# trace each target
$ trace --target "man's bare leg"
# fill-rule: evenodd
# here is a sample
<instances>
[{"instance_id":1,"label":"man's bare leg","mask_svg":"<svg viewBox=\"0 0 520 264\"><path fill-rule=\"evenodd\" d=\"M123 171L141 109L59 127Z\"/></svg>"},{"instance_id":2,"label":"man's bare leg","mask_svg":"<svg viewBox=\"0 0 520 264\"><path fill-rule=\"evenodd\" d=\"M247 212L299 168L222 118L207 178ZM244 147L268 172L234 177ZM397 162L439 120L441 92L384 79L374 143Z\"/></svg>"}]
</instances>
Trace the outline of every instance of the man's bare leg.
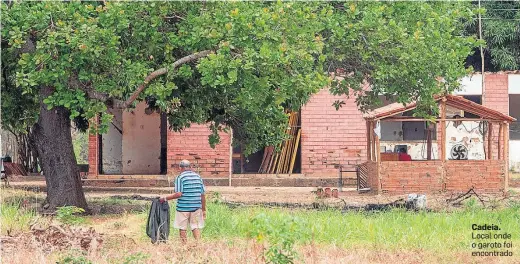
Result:
<instances>
[{"instance_id":1,"label":"man's bare leg","mask_svg":"<svg viewBox=\"0 0 520 264\"><path fill-rule=\"evenodd\" d=\"M198 228L196 228L192 230L192 233L195 239L198 240L199 240L201 236L200 231L200 229Z\"/></svg>"},{"instance_id":2,"label":"man's bare leg","mask_svg":"<svg viewBox=\"0 0 520 264\"><path fill-rule=\"evenodd\" d=\"M179 232L181 240L185 245L187 242L187 231L185 230L180 229Z\"/></svg>"}]
</instances>

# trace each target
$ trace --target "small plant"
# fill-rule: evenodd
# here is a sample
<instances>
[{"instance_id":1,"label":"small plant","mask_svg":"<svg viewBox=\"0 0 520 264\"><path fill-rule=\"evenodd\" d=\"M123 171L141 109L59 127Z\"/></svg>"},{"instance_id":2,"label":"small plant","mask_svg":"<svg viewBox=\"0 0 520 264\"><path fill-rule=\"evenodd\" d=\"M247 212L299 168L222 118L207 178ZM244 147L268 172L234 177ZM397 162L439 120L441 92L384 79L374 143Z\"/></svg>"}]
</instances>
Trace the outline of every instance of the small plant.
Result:
<instances>
[{"instance_id":1,"label":"small plant","mask_svg":"<svg viewBox=\"0 0 520 264\"><path fill-rule=\"evenodd\" d=\"M1 234L13 235L14 234L25 230L29 228L30 223L36 218L36 210L24 206L26 200L25 197L16 197L18 198L8 201L4 200L0 205L0 226Z\"/></svg>"},{"instance_id":2,"label":"small plant","mask_svg":"<svg viewBox=\"0 0 520 264\"><path fill-rule=\"evenodd\" d=\"M214 192L212 195L212 200L210 200L214 203L218 204L222 202L222 197L221 193L217 192Z\"/></svg>"},{"instance_id":3,"label":"small plant","mask_svg":"<svg viewBox=\"0 0 520 264\"><path fill-rule=\"evenodd\" d=\"M93 263L80 253L76 252L69 252L68 254L64 256L64 257L56 262L58 264L91 264Z\"/></svg>"},{"instance_id":4,"label":"small plant","mask_svg":"<svg viewBox=\"0 0 520 264\"><path fill-rule=\"evenodd\" d=\"M252 219L253 228L251 234L259 242L268 241L268 247L264 252L264 257L266 262L269 263L283 264L294 263L298 255L297 251L294 248L296 241L298 241L301 236L305 234L304 230L301 225L299 219L290 217L277 220L263 214L261 214Z\"/></svg>"},{"instance_id":5,"label":"small plant","mask_svg":"<svg viewBox=\"0 0 520 264\"><path fill-rule=\"evenodd\" d=\"M144 260L146 260L150 258L150 255L149 254L145 254L141 252L137 252L128 256L124 259L123 264L133 264L148 263Z\"/></svg>"},{"instance_id":6,"label":"small plant","mask_svg":"<svg viewBox=\"0 0 520 264\"><path fill-rule=\"evenodd\" d=\"M81 224L85 222L85 219L82 217L77 215L77 214L86 212L85 211L85 210L81 208L74 206L66 206L62 207L58 207L56 214L56 218L61 222L65 224L74 225Z\"/></svg>"}]
</instances>

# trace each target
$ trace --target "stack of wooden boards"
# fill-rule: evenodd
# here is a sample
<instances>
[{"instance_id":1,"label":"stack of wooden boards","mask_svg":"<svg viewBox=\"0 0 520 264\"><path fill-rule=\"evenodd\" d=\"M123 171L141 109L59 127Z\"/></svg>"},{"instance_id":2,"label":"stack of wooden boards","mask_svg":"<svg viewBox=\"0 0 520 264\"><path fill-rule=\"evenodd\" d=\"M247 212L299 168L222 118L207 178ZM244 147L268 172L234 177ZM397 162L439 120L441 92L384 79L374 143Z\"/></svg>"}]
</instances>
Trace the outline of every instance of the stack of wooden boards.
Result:
<instances>
[{"instance_id":1,"label":"stack of wooden boards","mask_svg":"<svg viewBox=\"0 0 520 264\"><path fill-rule=\"evenodd\" d=\"M278 146L279 152L272 146L265 148L262 162L258 173L281 174L285 174L293 172L296 157L301 135L300 122L300 117L299 112L290 112L288 127L286 133L290 138Z\"/></svg>"},{"instance_id":2,"label":"stack of wooden boards","mask_svg":"<svg viewBox=\"0 0 520 264\"><path fill-rule=\"evenodd\" d=\"M28 175L23 166L20 164L8 162L5 162L3 163L5 172L7 176L17 175L18 176L26 176Z\"/></svg>"}]
</instances>

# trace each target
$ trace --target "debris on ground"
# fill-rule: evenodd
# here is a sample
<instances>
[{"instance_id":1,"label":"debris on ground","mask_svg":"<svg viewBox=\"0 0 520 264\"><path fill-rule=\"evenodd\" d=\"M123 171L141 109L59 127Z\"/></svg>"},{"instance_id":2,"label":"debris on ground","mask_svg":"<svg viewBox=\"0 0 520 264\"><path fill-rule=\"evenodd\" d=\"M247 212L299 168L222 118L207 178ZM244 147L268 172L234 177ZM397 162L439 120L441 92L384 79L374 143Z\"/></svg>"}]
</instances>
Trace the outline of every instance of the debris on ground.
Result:
<instances>
[{"instance_id":1,"label":"debris on ground","mask_svg":"<svg viewBox=\"0 0 520 264\"><path fill-rule=\"evenodd\" d=\"M142 195L115 195L108 197L114 199L129 200L136 200L151 201L156 198L154 198L141 196Z\"/></svg>"},{"instance_id":2,"label":"debris on ground","mask_svg":"<svg viewBox=\"0 0 520 264\"><path fill-rule=\"evenodd\" d=\"M0 236L0 242L2 246L1 250L2 254L9 254L14 251L24 248L26 250L32 249L47 253L55 251L74 249L77 249L89 252L95 252L101 249L104 239L102 234L97 232L92 228L87 228L73 227L65 225L60 225L52 224L45 228L40 228L32 225L29 232L21 233L15 236Z\"/></svg>"},{"instance_id":3,"label":"debris on ground","mask_svg":"<svg viewBox=\"0 0 520 264\"><path fill-rule=\"evenodd\" d=\"M30 233L35 242L44 250L60 250L74 248L89 251L95 251L103 244L103 235L97 232L92 228L87 228L73 227L65 225L56 225L52 224L46 228L38 228L33 226Z\"/></svg>"},{"instance_id":4,"label":"debris on ground","mask_svg":"<svg viewBox=\"0 0 520 264\"><path fill-rule=\"evenodd\" d=\"M453 206L457 206L455 207L461 206L463 201L474 196L478 198L478 200L483 204L481 205L485 206L485 203L483 199L475 192L474 188L470 188L467 192L458 196L454 198L450 198L446 200L447 203Z\"/></svg>"}]
</instances>

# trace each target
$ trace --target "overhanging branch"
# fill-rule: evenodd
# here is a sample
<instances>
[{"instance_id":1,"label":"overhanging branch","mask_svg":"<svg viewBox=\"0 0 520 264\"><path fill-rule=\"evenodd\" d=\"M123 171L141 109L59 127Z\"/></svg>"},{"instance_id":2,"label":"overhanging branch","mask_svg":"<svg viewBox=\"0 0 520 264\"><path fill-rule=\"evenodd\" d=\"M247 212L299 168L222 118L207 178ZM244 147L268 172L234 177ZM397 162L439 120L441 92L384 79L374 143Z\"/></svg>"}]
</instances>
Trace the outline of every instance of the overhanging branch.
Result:
<instances>
[{"instance_id":1,"label":"overhanging branch","mask_svg":"<svg viewBox=\"0 0 520 264\"><path fill-rule=\"evenodd\" d=\"M129 98L125 101L114 98L106 93L95 91L95 88L89 83L86 84L79 81L77 74L73 74L69 79L68 83L69 87L82 90L86 93L89 98L101 101L108 105L110 107L116 109L125 109L129 107L147 87L150 82L156 78L169 72L169 68L161 68L151 73L146 77L144 81ZM213 52L212 50L206 50L200 52L191 54L187 56L181 58L173 63L171 69L174 70L180 66L184 64L201 58L207 56Z\"/></svg>"},{"instance_id":2,"label":"overhanging branch","mask_svg":"<svg viewBox=\"0 0 520 264\"><path fill-rule=\"evenodd\" d=\"M131 105L146 88L151 81L160 76L168 73L168 68L161 68L151 73L146 77L144 81L137 89L122 105L118 105L114 104L114 107L119 108L126 108ZM180 66L184 64L198 59L207 56L214 51L209 50L205 50L197 53L191 54L180 59L174 62L172 66L172 70L174 70Z\"/></svg>"}]
</instances>

